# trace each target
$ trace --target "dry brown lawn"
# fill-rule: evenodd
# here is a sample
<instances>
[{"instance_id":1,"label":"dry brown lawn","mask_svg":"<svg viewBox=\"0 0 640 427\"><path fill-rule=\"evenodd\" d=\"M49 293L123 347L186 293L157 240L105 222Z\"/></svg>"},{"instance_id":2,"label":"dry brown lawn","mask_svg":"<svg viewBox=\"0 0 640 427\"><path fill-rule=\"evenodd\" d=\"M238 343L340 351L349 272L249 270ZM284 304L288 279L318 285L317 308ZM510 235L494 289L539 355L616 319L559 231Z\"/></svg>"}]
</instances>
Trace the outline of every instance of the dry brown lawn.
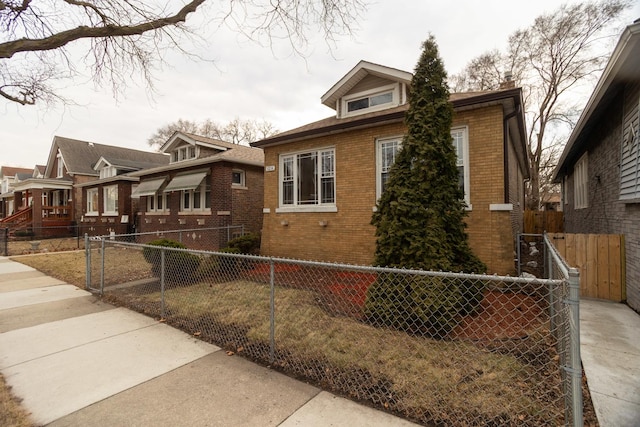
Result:
<instances>
[{"instance_id":1,"label":"dry brown lawn","mask_svg":"<svg viewBox=\"0 0 640 427\"><path fill-rule=\"evenodd\" d=\"M31 427L32 424L29 418L29 414L21 406L19 400L14 397L11 393L10 387L7 386L3 377L0 373L0 425L4 427Z\"/></svg>"}]
</instances>

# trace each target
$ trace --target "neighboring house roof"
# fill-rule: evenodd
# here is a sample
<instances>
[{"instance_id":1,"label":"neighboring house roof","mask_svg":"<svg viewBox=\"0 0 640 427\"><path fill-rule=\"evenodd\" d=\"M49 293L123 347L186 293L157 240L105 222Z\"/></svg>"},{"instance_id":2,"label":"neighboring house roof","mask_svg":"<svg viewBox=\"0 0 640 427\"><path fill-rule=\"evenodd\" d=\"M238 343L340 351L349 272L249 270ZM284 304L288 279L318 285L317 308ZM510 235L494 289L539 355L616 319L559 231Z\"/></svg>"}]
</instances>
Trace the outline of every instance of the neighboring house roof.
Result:
<instances>
[{"instance_id":1,"label":"neighboring house roof","mask_svg":"<svg viewBox=\"0 0 640 427\"><path fill-rule=\"evenodd\" d=\"M58 152L60 149L68 174L73 175L78 174L92 176L99 176L99 172L94 169L95 164L102 158L109 159L128 159L125 161L136 165L136 169L169 163L169 157L161 153L149 152L121 147L107 145L55 136L50 151L46 170L45 177L51 177L53 172L52 168Z\"/></svg>"},{"instance_id":2,"label":"neighboring house roof","mask_svg":"<svg viewBox=\"0 0 640 427\"><path fill-rule=\"evenodd\" d=\"M46 170L46 165L36 165L34 169L32 171L32 177L36 178L44 176L44 174Z\"/></svg>"},{"instance_id":3,"label":"neighboring house roof","mask_svg":"<svg viewBox=\"0 0 640 427\"><path fill-rule=\"evenodd\" d=\"M23 181L27 179L32 178L33 174L32 172L22 172L24 173L19 173L15 175L16 179L16 181Z\"/></svg>"},{"instance_id":4,"label":"neighboring house roof","mask_svg":"<svg viewBox=\"0 0 640 427\"><path fill-rule=\"evenodd\" d=\"M201 144L221 150L224 150L205 157L182 161L129 173L128 175L134 177L139 177L156 173L187 168L194 166L205 165L211 163L224 161L261 167L264 165L264 152L260 149L231 143L184 132L177 132L167 141L171 142L163 145L163 150L168 150L175 145L174 142L178 140Z\"/></svg>"},{"instance_id":5,"label":"neighboring house roof","mask_svg":"<svg viewBox=\"0 0 640 427\"><path fill-rule=\"evenodd\" d=\"M1 167L0 168L0 177L13 177L21 173L32 173L33 169L22 168L18 167L3 166Z\"/></svg>"},{"instance_id":6,"label":"neighboring house roof","mask_svg":"<svg viewBox=\"0 0 640 427\"><path fill-rule=\"evenodd\" d=\"M624 85L632 81L638 81L640 66L640 19L633 24L628 26L623 32L596 86L568 140L553 175L554 182L559 182L562 176L567 174L567 170L573 165L585 148L584 145L589 135L598 123L599 119L607 110L609 105L614 99Z\"/></svg>"}]
</instances>

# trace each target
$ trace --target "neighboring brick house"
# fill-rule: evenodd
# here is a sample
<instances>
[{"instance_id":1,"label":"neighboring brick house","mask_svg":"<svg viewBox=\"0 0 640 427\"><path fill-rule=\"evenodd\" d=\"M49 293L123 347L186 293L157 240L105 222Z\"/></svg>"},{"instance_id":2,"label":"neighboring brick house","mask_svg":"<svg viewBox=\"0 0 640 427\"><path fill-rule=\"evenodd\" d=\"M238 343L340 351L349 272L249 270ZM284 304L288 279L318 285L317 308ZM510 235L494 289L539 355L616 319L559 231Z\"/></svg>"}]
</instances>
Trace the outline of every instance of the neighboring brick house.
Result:
<instances>
[{"instance_id":1,"label":"neighboring brick house","mask_svg":"<svg viewBox=\"0 0 640 427\"><path fill-rule=\"evenodd\" d=\"M120 175L125 172L168 163L168 157L161 154L148 152L55 136L51 146L46 169L40 178L33 169L33 177L20 182L14 188L15 201L22 200L21 205L16 208L16 214L3 220L13 224L14 229L31 228L36 232L43 228L51 230L58 229L63 233L69 232L64 227L79 223L86 219L87 209L86 194L89 187L105 184L97 194L97 207L90 212L114 225L118 224L117 231L126 230L127 224L122 222L122 215L131 212L127 202L131 191L131 179ZM108 170L117 175L109 177L104 175ZM117 194L117 202L114 206L112 196ZM104 230L96 230L101 235Z\"/></svg>"},{"instance_id":2,"label":"neighboring brick house","mask_svg":"<svg viewBox=\"0 0 640 427\"><path fill-rule=\"evenodd\" d=\"M372 214L406 130L404 119L410 96L411 73L362 61L320 98L324 105L336 110L336 115L251 144L265 150L265 182L264 217L261 252L265 255L362 264L372 264L374 258L375 244L375 229L370 223ZM524 198L524 179L528 177L521 89L510 88L497 91L455 94L450 95L456 113L451 131L458 154L458 165L468 207L467 230L473 251L485 262L492 273L509 274L514 273L514 253L516 234L522 230Z\"/></svg>"},{"instance_id":3,"label":"neighboring brick house","mask_svg":"<svg viewBox=\"0 0 640 427\"><path fill-rule=\"evenodd\" d=\"M170 164L132 173L131 177L140 177L140 182L133 192L132 197L140 199L135 228L140 232L183 229L207 229L230 226L239 226L235 234L241 233L243 225L245 232L259 232L262 226L263 174L263 154L262 150L182 132L176 132L161 148L162 152L170 155ZM188 246L206 249L219 249L227 242L220 240L226 233L192 234L193 242Z\"/></svg>"},{"instance_id":4,"label":"neighboring brick house","mask_svg":"<svg viewBox=\"0 0 640 427\"><path fill-rule=\"evenodd\" d=\"M18 167L2 166L0 169L0 219L6 218L8 216L12 215L15 211L15 203L13 189L14 191L15 184L30 177L33 172L33 169L20 168Z\"/></svg>"},{"instance_id":5,"label":"neighboring brick house","mask_svg":"<svg viewBox=\"0 0 640 427\"><path fill-rule=\"evenodd\" d=\"M625 29L602 75L570 136L554 173L554 181L562 183L563 203L566 233L625 234L626 270L626 290L627 302L635 311L640 311L640 19Z\"/></svg>"}]
</instances>

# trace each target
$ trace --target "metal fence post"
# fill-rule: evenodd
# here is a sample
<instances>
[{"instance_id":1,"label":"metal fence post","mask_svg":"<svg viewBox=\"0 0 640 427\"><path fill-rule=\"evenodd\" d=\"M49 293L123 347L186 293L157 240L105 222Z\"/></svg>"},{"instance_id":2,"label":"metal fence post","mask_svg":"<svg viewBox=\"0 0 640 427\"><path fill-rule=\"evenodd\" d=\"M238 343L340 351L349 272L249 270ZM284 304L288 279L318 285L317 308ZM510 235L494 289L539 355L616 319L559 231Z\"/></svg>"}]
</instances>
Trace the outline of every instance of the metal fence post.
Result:
<instances>
[{"instance_id":1,"label":"metal fence post","mask_svg":"<svg viewBox=\"0 0 640 427\"><path fill-rule=\"evenodd\" d=\"M579 271L575 268L569 268L569 297L567 301L570 315L568 320L570 329L570 365L567 370L571 380L573 415L573 426L578 427L583 425L583 407L582 384L582 376L580 350L579 304L580 296L580 278Z\"/></svg>"},{"instance_id":2,"label":"metal fence post","mask_svg":"<svg viewBox=\"0 0 640 427\"><path fill-rule=\"evenodd\" d=\"M86 270L86 289L91 289L91 249L88 234L85 233L84 237L85 247Z\"/></svg>"},{"instance_id":3,"label":"metal fence post","mask_svg":"<svg viewBox=\"0 0 640 427\"><path fill-rule=\"evenodd\" d=\"M521 275L521 238L522 236L519 232L517 235L517 274L519 278Z\"/></svg>"},{"instance_id":4,"label":"metal fence post","mask_svg":"<svg viewBox=\"0 0 640 427\"><path fill-rule=\"evenodd\" d=\"M101 266L100 285L100 296L104 295L105 270L105 240L103 237L101 240L101 248L102 252L101 257Z\"/></svg>"},{"instance_id":5,"label":"metal fence post","mask_svg":"<svg viewBox=\"0 0 640 427\"><path fill-rule=\"evenodd\" d=\"M270 258L270 363L274 363L275 359L275 269L274 262L273 258Z\"/></svg>"},{"instance_id":6,"label":"metal fence post","mask_svg":"<svg viewBox=\"0 0 640 427\"><path fill-rule=\"evenodd\" d=\"M9 229L8 227L4 229L4 256L9 256L8 249L8 241L9 233Z\"/></svg>"},{"instance_id":7,"label":"metal fence post","mask_svg":"<svg viewBox=\"0 0 640 427\"><path fill-rule=\"evenodd\" d=\"M165 249L161 249L161 265L160 274L161 296L161 318L165 319L165 262Z\"/></svg>"}]
</instances>

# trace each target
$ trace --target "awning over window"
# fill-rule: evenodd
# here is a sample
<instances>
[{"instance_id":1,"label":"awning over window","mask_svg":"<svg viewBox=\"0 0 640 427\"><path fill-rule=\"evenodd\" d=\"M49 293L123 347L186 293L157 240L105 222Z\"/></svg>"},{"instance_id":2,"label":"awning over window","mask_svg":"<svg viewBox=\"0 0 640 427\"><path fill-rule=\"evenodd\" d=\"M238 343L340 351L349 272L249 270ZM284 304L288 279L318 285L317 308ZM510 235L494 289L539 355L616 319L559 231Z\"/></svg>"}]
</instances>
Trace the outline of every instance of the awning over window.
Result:
<instances>
[{"instance_id":1,"label":"awning over window","mask_svg":"<svg viewBox=\"0 0 640 427\"><path fill-rule=\"evenodd\" d=\"M164 190L166 192L175 191L190 190L194 190L200 185L207 174L207 172L201 172L185 175L179 175L174 177Z\"/></svg>"},{"instance_id":2,"label":"awning over window","mask_svg":"<svg viewBox=\"0 0 640 427\"><path fill-rule=\"evenodd\" d=\"M136 189L132 192L131 197L134 198L138 198L142 196L148 196L156 194L166 179L166 177L161 177L163 178L154 179L141 182Z\"/></svg>"}]
</instances>

